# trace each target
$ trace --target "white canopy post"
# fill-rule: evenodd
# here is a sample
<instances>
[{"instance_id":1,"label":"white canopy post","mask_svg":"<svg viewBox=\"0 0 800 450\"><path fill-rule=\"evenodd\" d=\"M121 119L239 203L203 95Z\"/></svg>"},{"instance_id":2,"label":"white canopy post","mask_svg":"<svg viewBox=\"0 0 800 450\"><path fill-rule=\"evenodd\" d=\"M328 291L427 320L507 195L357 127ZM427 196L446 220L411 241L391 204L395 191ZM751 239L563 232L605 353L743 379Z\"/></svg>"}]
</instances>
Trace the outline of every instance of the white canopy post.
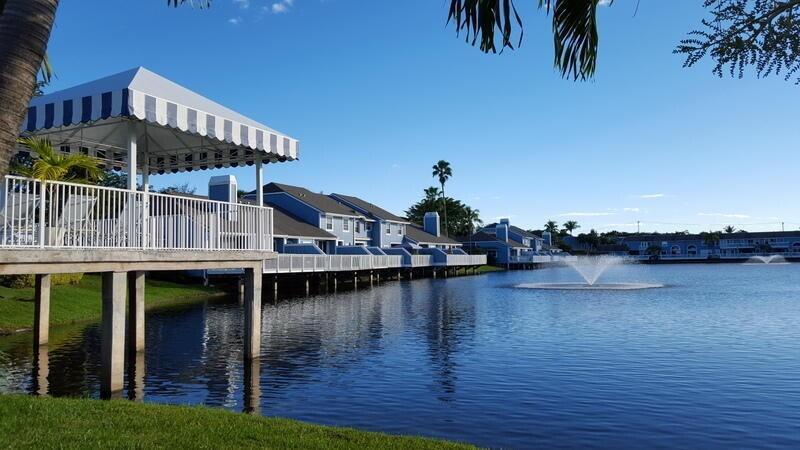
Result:
<instances>
[{"instance_id":1,"label":"white canopy post","mask_svg":"<svg viewBox=\"0 0 800 450\"><path fill-rule=\"evenodd\" d=\"M127 165L128 189L135 191L137 188L137 163L138 141L135 123L130 123L127 145Z\"/></svg>"},{"instance_id":2,"label":"white canopy post","mask_svg":"<svg viewBox=\"0 0 800 450\"><path fill-rule=\"evenodd\" d=\"M149 220L150 206L149 189L150 191L149 175L150 169L149 162L150 156L146 142L145 146L145 150L143 154L142 183L142 188L143 192L142 197L142 246L146 248L149 243ZM145 141L147 138L145 134Z\"/></svg>"},{"instance_id":3,"label":"white canopy post","mask_svg":"<svg viewBox=\"0 0 800 450\"><path fill-rule=\"evenodd\" d=\"M255 155L256 182L256 197L258 206L263 207L264 205L263 193L264 177L264 172L262 159L262 155L257 151Z\"/></svg>"}]
</instances>

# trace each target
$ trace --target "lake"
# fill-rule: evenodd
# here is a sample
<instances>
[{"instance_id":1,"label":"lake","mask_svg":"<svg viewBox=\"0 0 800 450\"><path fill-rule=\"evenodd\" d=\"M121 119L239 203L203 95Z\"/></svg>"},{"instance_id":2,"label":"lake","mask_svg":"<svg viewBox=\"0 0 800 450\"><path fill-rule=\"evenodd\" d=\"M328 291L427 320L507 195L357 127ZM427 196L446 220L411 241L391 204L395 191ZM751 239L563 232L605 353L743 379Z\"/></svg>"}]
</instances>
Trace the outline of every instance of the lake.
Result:
<instances>
[{"instance_id":1,"label":"lake","mask_svg":"<svg viewBox=\"0 0 800 450\"><path fill-rule=\"evenodd\" d=\"M235 301L214 302L187 308L149 313L146 324L145 373L129 377L130 395L159 403L196 404L393 433L441 437L489 447L536 448L604 447L631 448L674 447L729 448L800 448L800 265L751 266L730 264L694 265L629 265L611 268L601 280L664 283L665 288L637 291L543 291L513 288L520 283L578 281L576 274L569 268L494 273L480 276L393 282L359 290L265 302L263 313L262 356L257 367L244 367L242 355L242 309ZM0 338L0 392L45 392L57 396L98 396L100 337L98 325L53 328L48 354L34 355L30 333Z\"/></svg>"}]
</instances>

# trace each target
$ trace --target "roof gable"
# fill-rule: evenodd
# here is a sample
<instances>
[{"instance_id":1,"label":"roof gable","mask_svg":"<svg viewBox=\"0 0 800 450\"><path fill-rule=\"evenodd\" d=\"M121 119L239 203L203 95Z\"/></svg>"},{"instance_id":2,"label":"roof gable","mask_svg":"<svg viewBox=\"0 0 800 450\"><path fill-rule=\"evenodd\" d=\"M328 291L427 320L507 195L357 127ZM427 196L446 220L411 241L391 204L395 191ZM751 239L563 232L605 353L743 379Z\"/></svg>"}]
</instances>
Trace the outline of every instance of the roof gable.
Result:
<instances>
[{"instance_id":1,"label":"roof gable","mask_svg":"<svg viewBox=\"0 0 800 450\"><path fill-rule=\"evenodd\" d=\"M314 193L305 188L272 182L264 186L263 193L285 193L323 213L337 215L357 217L363 217L363 215L353 209L338 202L329 196L322 194Z\"/></svg>"},{"instance_id":2,"label":"roof gable","mask_svg":"<svg viewBox=\"0 0 800 450\"><path fill-rule=\"evenodd\" d=\"M331 196L357 208L374 217L379 219L403 223L410 223L407 219L397 216L378 206L357 197L333 193Z\"/></svg>"},{"instance_id":3,"label":"roof gable","mask_svg":"<svg viewBox=\"0 0 800 450\"><path fill-rule=\"evenodd\" d=\"M436 236L423 230L422 228L413 224L411 224L406 227L406 236L411 240L418 243L448 245L463 245L459 242L446 236Z\"/></svg>"}]
</instances>

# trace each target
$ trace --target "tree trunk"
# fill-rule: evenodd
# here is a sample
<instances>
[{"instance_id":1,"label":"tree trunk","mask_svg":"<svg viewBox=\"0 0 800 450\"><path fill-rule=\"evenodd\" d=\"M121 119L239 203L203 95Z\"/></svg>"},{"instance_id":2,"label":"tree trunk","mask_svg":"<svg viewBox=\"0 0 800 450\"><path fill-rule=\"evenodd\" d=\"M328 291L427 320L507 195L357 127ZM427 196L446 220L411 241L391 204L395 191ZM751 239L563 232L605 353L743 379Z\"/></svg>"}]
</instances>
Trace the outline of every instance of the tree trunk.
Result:
<instances>
[{"instance_id":1,"label":"tree trunk","mask_svg":"<svg viewBox=\"0 0 800 450\"><path fill-rule=\"evenodd\" d=\"M5 0L5 6L0 16L0 178L8 173L9 163L16 150L16 141L36 85L36 77L43 60L58 5L59 0Z\"/></svg>"},{"instance_id":2,"label":"tree trunk","mask_svg":"<svg viewBox=\"0 0 800 450\"><path fill-rule=\"evenodd\" d=\"M448 226L447 213L447 207L445 191L444 187L444 183L442 183L442 194L443 204L444 212L443 210L444 220L444 234L445 236L449 236Z\"/></svg>"}]
</instances>

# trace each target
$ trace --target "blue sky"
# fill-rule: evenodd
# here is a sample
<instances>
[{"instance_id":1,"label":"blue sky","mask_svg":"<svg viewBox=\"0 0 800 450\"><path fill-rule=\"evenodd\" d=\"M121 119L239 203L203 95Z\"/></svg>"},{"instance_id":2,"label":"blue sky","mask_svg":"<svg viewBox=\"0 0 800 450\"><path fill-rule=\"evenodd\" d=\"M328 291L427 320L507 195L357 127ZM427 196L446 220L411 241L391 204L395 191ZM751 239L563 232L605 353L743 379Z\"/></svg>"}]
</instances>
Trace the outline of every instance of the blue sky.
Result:
<instances>
[{"instance_id":1,"label":"blue sky","mask_svg":"<svg viewBox=\"0 0 800 450\"><path fill-rule=\"evenodd\" d=\"M670 54L676 42L697 24L704 11L693 2L643 2L634 17L635 2L620 0L600 13L601 50L597 77L587 84L562 80L553 69L548 17L535 8L536 0L516 0L526 24L523 48L488 56L463 43L445 23L448 1L412 0L397 2L342 0L214 0L211 10L168 9L163 0L128 2L68 0L61 3L49 50L58 77L48 90L56 90L141 65L302 141L301 161L267 166L266 180L307 186L310 190L358 195L399 214L420 197L424 188L434 184L429 168L440 158L451 162L455 175L446 187L449 194L479 209L485 221L507 216L519 226L538 228L547 220L579 220L585 232L591 227L635 231L637 219L646 231L718 229L729 223L751 231L800 227L797 176L800 165L798 110L800 87L779 78L717 79L707 64L683 70L681 57ZM152 177L155 186L189 182L205 193L208 177L222 171ZM242 187L254 188L253 170L233 169Z\"/></svg>"}]
</instances>

